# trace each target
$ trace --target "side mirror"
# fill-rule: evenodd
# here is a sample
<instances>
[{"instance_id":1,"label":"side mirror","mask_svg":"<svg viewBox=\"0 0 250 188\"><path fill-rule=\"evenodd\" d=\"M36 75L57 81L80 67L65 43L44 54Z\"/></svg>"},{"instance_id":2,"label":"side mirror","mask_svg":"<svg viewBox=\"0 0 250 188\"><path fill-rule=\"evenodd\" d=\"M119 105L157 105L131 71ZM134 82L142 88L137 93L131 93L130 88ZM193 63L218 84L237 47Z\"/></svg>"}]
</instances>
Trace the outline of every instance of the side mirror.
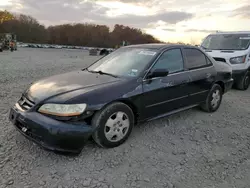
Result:
<instances>
[{"instance_id":1,"label":"side mirror","mask_svg":"<svg viewBox=\"0 0 250 188\"><path fill-rule=\"evenodd\" d=\"M170 72L166 69L155 69L154 71L149 73L147 76L147 78L151 79L150 78L160 77L164 77L168 75L169 73Z\"/></svg>"}]
</instances>

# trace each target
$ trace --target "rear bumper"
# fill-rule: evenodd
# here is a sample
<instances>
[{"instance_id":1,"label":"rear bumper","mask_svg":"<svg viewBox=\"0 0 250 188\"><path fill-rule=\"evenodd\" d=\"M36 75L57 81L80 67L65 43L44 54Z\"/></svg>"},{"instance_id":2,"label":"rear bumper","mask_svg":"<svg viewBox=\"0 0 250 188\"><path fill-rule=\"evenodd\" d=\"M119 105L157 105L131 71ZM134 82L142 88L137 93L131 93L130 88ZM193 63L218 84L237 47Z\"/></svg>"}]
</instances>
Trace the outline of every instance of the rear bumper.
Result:
<instances>
[{"instance_id":1,"label":"rear bumper","mask_svg":"<svg viewBox=\"0 0 250 188\"><path fill-rule=\"evenodd\" d=\"M19 110L15 106L10 110L9 119L14 125L20 133L30 140L36 143L46 149L55 151L70 152L80 152L83 147L85 143L93 132L92 127L83 122L79 125L75 125L71 123L59 121L48 117L36 112L24 112Z\"/></svg>"}]
</instances>

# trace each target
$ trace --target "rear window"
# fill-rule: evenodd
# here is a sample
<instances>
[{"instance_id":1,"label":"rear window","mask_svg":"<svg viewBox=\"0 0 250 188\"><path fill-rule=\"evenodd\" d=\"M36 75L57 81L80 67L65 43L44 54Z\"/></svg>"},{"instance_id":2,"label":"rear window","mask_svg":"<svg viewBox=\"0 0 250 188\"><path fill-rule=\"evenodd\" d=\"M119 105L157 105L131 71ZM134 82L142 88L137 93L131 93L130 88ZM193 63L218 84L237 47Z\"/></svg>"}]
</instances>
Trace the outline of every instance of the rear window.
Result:
<instances>
[{"instance_id":1,"label":"rear window","mask_svg":"<svg viewBox=\"0 0 250 188\"><path fill-rule=\"evenodd\" d=\"M184 50L186 57L187 61L187 65L188 69L192 69L199 68L206 66L207 66L208 62L207 64L207 59L206 57L200 50L196 49L189 48L185 48Z\"/></svg>"}]
</instances>

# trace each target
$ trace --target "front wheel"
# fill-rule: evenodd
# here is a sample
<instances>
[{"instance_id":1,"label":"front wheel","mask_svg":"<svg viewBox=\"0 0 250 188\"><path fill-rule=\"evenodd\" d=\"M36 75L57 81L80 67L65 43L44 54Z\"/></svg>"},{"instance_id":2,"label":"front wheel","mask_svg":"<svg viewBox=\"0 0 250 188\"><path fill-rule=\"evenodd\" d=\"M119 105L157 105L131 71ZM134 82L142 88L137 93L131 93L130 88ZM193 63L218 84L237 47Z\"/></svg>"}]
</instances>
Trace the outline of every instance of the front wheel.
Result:
<instances>
[{"instance_id":1,"label":"front wheel","mask_svg":"<svg viewBox=\"0 0 250 188\"><path fill-rule=\"evenodd\" d=\"M247 90L250 84L250 72L247 72L236 85L237 89L242 90Z\"/></svg>"},{"instance_id":2,"label":"front wheel","mask_svg":"<svg viewBox=\"0 0 250 188\"><path fill-rule=\"evenodd\" d=\"M220 106L222 99L222 97L223 95L221 86L217 84L214 84L210 91L204 104L201 105L201 107L204 111L209 112L213 112L217 111L217 110Z\"/></svg>"},{"instance_id":3,"label":"front wheel","mask_svg":"<svg viewBox=\"0 0 250 188\"><path fill-rule=\"evenodd\" d=\"M111 148L116 147L120 145L126 141L132 131L134 124L134 116L133 112L130 107L129 107L125 104L120 102L116 102L107 106L107 107L100 111L95 114L92 120L92 126L97 129L96 130L93 135L93 138L98 145L102 147Z\"/></svg>"}]
</instances>

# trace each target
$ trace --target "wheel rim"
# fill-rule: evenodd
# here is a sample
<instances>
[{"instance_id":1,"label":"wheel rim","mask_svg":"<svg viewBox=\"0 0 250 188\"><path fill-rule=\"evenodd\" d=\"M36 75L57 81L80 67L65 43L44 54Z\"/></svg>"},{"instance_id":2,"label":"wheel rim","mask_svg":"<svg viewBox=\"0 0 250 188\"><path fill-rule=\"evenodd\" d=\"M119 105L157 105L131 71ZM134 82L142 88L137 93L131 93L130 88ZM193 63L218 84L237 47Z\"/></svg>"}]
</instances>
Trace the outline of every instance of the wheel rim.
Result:
<instances>
[{"instance_id":1,"label":"wheel rim","mask_svg":"<svg viewBox=\"0 0 250 188\"><path fill-rule=\"evenodd\" d=\"M249 76L246 76L244 82L245 87L246 89L249 85L249 80L250 82Z\"/></svg>"},{"instance_id":2,"label":"wheel rim","mask_svg":"<svg viewBox=\"0 0 250 188\"><path fill-rule=\"evenodd\" d=\"M124 113L119 111L111 115L108 119L105 125L104 134L105 132L105 137L111 142L116 142L122 140L126 135L129 129L130 123L127 114Z\"/></svg>"},{"instance_id":3,"label":"wheel rim","mask_svg":"<svg viewBox=\"0 0 250 188\"><path fill-rule=\"evenodd\" d=\"M220 93L220 91L219 90L215 90L212 95L212 99L211 104L213 108L216 108L219 104L221 98Z\"/></svg>"}]
</instances>

